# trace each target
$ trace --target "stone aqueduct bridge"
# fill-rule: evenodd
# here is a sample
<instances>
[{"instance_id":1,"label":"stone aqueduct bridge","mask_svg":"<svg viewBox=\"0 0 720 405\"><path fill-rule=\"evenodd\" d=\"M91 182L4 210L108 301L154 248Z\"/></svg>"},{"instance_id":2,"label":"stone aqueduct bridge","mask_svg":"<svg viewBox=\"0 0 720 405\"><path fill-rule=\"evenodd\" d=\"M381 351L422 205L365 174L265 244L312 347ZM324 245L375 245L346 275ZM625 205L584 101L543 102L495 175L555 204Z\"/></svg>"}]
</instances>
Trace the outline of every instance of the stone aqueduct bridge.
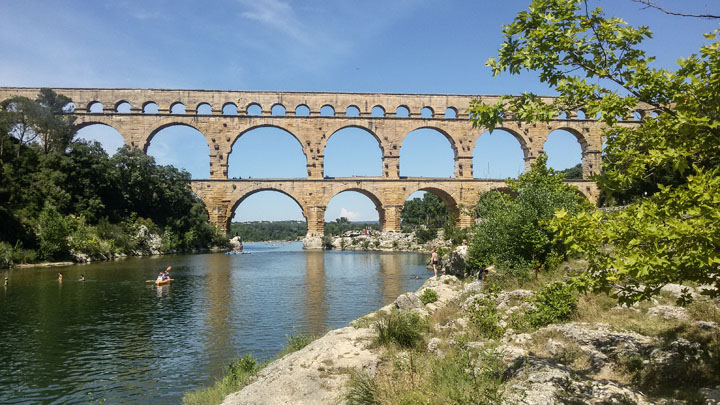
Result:
<instances>
[{"instance_id":1,"label":"stone aqueduct bridge","mask_svg":"<svg viewBox=\"0 0 720 405\"><path fill-rule=\"evenodd\" d=\"M77 129L98 123L112 127L123 136L126 145L146 150L153 137L164 128L178 124L195 128L205 136L210 152L210 180L192 180L192 189L204 201L212 222L222 231L226 231L235 209L248 196L263 190L276 190L289 196L299 204L308 223L308 238L323 236L325 208L333 196L344 191L356 191L370 198L378 209L380 226L385 231L400 231L400 213L407 197L419 190L429 191L440 197L461 226L468 226L473 220L460 209L475 204L479 191L506 187L503 180L473 179L473 150L478 139L485 129L472 127L466 112L471 100L479 98L488 103L498 100L496 96L341 93L129 89L91 89L55 88L56 92L70 97L74 101ZM291 133L301 145L307 161L307 179L228 179L228 159L234 143L246 132L261 127L277 127ZM555 130L566 130L576 137L582 149L583 179L600 171L603 125L595 120L577 119L577 111L568 111L565 119L554 120L546 124L526 125L507 120L501 128L514 136L523 150L526 170L542 150L548 135ZM347 126L364 129L376 139L382 152L382 177L325 178L324 173L324 151L330 136ZM406 134L421 128L435 129L446 137L454 152L455 178L408 178L399 176L400 149ZM598 189L591 180L568 182L593 203L598 199ZM0 88L0 100L17 95L36 98L39 88ZM237 107L237 115L222 114L228 103ZM210 106L211 114L199 114L197 110L204 105ZM145 113L147 105L157 105L157 113ZM395 113L401 106L408 110L407 118ZM347 116L346 111L352 107L358 108L357 116ZM285 110L284 115L272 115L279 105ZM172 113L179 104L184 106L184 113ZM120 106L128 104L129 112L118 112ZM333 115L320 114L331 106ZM253 106L260 114L250 115Z\"/></svg>"}]
</instances>

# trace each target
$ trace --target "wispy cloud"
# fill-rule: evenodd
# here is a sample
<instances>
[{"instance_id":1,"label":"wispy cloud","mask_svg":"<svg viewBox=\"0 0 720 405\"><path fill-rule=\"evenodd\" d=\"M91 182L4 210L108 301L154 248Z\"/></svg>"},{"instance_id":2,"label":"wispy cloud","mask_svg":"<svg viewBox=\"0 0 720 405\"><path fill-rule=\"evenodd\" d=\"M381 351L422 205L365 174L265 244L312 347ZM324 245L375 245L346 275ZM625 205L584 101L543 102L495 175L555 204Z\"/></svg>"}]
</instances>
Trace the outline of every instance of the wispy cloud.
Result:
<instances>
[{"instance_id":1,"label":"wispy cloud","mask_svg":"<svg viewBox=\"0 0 720 405\"><path fill-rule=\"evenodd\" d=\"M289 2L278 0L237 0L243 10L239 13L242 19L256 23L263 29L267 31L267 35L260 35L263 51L273 53L283 53L289 63L306 70L315 70L328 62L350 54L352 48L351 41L345 39L341 33L337 32L325 21L310 21L318 16L300 15Z\"/></svg>"}]
</instances>

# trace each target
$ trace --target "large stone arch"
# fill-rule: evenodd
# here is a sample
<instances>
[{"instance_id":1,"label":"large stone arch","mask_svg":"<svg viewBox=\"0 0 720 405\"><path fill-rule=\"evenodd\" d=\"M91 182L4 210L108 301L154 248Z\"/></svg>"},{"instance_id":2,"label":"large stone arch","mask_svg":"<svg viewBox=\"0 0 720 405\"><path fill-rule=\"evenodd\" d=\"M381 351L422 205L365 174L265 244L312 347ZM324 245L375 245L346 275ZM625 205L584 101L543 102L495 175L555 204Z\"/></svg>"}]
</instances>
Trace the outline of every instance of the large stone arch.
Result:
<instances>
[{"instance_id":1,"label":"large stone arch","mask_svg":"<svg viewBox=\"0 0 720 405\"><path fill-rule=\"evenodd\" d=\"M73 128L76 132L84 128L94 125L102 125L113 129L119 133L123 137L125 145L129 145L129 141L128 137L124 133L124 131L122 131L110 124L101 120L87 120L74 124Z\"/></svg>"},{"instance_id":2,"label":"large stone arch","mask_svg":"<svg viewBox=\"0 0 720 405\"><path fill-rule=\"evenodd\" d=\"M523 162L527 163L530 156L530 150L529 141L526 136L519 131L518 128L507 126L503 126L491 130L484 128L477 129L471 133L471 138L472 140L470 153L473 160L473 178L478 178L482 177L478 174L483 169L479 168L476 168L474 164L476 159L481 152L477 152L484 149L478 149L483 139L488 142L492 142L492 141L482 137L485 136L489 137L500 132L508 134L513 139L516 141L522 153L522 158ZM509 175L501 176L500 177L502 178L513 177ZM493 155L499 157L505 157L505 155ZM505 164L509 161L505 160Z\"/></svg>"},{"instance_id":3,"label":"large stone arch","mask_svg":"<svg viewBox=\"0 0 720 405\"><path fill-rule=\"evenodd\" d=\"M258 124L253 124L245 128L242 128L235 136L231 138L228 144L226 154L224 158L226 165L229 165L230 155L232 154L234 146L243 136L252 131L264 128L273 128L278 129L289 135L297 141L303 154L305 162L305 166L307 167L309 162L309 154L308 150L303 142L302 138L293 131L283 126L271 123L262 122ZM227 169L229 173L229 168Z\"/></svg>"},{"instance_id":4,"label":"large stone arch","mask_svg":"<svg viewBox=\"0 0 720 405\"><path fill-rule=\"evenodd\" d=\"M252 125L248 127L243 129L236 135L231 139L229 146L229 150L228 154L230 154L236 143L241 137L249 132L253 131L257 129L266 128L274 128L279 129L287 133L293 137L297 141L300 146L307 161L308 154L304 145L301 138L292 131L280 125L268 123L262 123L260 124Z\"/></svg>"},{"instance_id":5,"label":"large stone arch","mask_svg":"<svg viewBox=\"0 0 720 405\"><path fill-rule=\"evenodd\" d=\"M323 175L327 176L325 164L326 164L326 151L331 138L337 134L337 133L346 129L358 129L369 135L375 140L380 151L380 173L382 176L383 170L383 166L385 166L386 154L391 148L383 142L383 141L376 131L363 125L355 124L345 124L330 128L327 132L331 134L322 140L321 152L318 156L322 161L322 167ZM392 150L388 153L392 156Z\"/></svg>"},{"instance_id":6,"label":"large stone arch","mask_svg":"<svg viewBox=\"0 0 720 405\"><path fill-rule=\"evenodd\" d=\"M549 136L553 132L557 130L563 130L568 132L574 136L578 142L581 148L581 157L583 173L583 179L588 179L593 175L601 173L602 155L602 146L604 135L603 133L604 127L600 126L589 127L586 123L575 122L573 123L559 122L554 125L548 126L548 132L543 142L543 147Z\"/></svg>"},{"instance_id":7,"label":"large stone arch","mask_svg":"<svg viewBox=\"0 0 720 405\"><path fill-rule=\"evenodd\" d=\"M456 219L456 221L459 221L461 212L459 202L452 194L452 193L444 189L438 185L425 185L421 184L416 188L410 188L406 189L404 194L403 203L414 193L420 191L430 192L440 198L446 208L448 214Z\"/></svg>"},{"instance_id":8,"label":"large stone arch","mask_svg":"<svg viewBox=\"0 0 720 405\"><path fill-rule=\"evenodd\" d=\"M155 136L161 131L167 128L174 126L183 126L188 127L194 129L200 133L205 139L209 150L212 150L212 146L208 139L207 135L196 126L186 122L174 120L163 120L156 124L149 132L142 147L143 152L146 153L149 146Z\"/></svg>"},{"instance_id":9,"label":"large stone arch","mask_svg":"<svg viewBox=\"0 0 720 405\"><path fill-rule=\"evenodd\" d=\"M378 221L381 229L383 229L385 222L385 212L387 205L380 199L375 191L370 190L360 187L347 185L334 190L326 195L322 206L327 207L331 200L336 196L344 192L357 192L365 196L374 204L378 214ZM324 211L323 213L323 220L324 218Z\"/></svg>"},{"instance_id":10,"label":"large stone arch","mask_svg":"<svg viewBox=\"0 0 720 405\"><path fill-rule=\"evenodd\" d=\"M306 206L301 202L303 200L291 192L280 187L265 185L259 185L259 186L245 190L243 192L236 195L230 200L228 216L226 225L228 230L235 213L235 210L249 197L260 192L267 191L279 192L293 200L300 208L306 221L308 220L306 210Z\"/></svg>"},{"instance_id":11,"label":"large stone arch","mask_svg":"<svg viewBox=\"0 0 720 405\"><path fill-rule=\"evenodd\" d=\"M322 141L322 152L323 156L324 156L327 145L331 138L338 132L345 129L349 128L353 128L363 130L369 134L378 142L378 146L383 154L386 147L377 132L370 128L362 125L356 124L343 124L330 128L326 131L330 134Z\"/></svg>"},{"instance_id":12,"label":"large stone arch","mask_svg":"<svg viewBox=\"0 0 720 405\"><path fill-rule=\"evenodd\" d=\"M453 158L456 160L458 156L458 141L445 129L439 126L435 125L422 124L408 128L409 130L399 138L398 145L399 150L406 139L412 132L423 129L430 129L438 132L446 138L450 144L453 151Z\"/></svg>"}]
</instances>

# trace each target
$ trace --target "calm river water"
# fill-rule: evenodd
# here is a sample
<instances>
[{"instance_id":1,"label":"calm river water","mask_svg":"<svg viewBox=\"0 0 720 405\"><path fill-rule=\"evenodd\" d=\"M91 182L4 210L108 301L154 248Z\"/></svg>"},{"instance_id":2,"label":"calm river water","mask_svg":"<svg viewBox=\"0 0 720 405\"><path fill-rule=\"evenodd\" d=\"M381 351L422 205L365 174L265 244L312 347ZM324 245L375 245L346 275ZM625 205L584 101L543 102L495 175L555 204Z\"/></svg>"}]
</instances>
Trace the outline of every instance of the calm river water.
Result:
<instances>
[{"instance_id":1,"label":"calm river water","mask_svg":"<svg viewBox=\"0 0 720 405\"><path fill-rule=\"evenodd\" d=\"M264 361L275 355L285 343L285 335L297 331L317 334L346 325L349 321L391 302L401 293L417 289L430 274L424 266L425 254L324 251L317 252L303 251L300 243L273 246L260 243L247 243L245 255L212 254L132 258L118 261L64 267L19 269L8 272L10 286L0 291L0 403L91 403L96 401L178 403L185 391L210 384L232 358L249 352ZM145 282L169 265L173 265L171 286L158 287ZM58 283L56 273L63 272L65 281ZM86 282L78 281L82 273Z\"/></svg>"}]
</instances>

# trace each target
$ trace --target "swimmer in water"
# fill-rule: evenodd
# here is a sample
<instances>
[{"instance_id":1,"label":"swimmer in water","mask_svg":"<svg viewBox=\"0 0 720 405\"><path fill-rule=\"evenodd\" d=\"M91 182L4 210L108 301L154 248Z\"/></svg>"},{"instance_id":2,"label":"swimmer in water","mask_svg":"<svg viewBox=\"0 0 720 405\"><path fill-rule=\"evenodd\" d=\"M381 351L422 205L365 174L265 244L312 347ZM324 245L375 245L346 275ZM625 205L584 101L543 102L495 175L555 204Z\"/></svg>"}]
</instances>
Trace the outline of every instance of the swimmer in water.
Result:
<instances>
[{"instance_id":1,"label":"swimmer in water","mask_svg":"<svg viewBox=\"0 0 720 405\"><path fill-rule=\"evenodd\" d=\"M85 277L84 274L81 274L81 276L80 281L84 282L85 281Z\"/></svg>"},{"instance_id":2,"label":"swimmer in water","mask_svg":"<svg viewBox=\"0 0 720 405\"><path fill-rule=\"evenodd\" d=\"M58 272L58 281L61 282L62 282L62 280L63 276L61 272Z\"/></svg>"}]
</instances>

